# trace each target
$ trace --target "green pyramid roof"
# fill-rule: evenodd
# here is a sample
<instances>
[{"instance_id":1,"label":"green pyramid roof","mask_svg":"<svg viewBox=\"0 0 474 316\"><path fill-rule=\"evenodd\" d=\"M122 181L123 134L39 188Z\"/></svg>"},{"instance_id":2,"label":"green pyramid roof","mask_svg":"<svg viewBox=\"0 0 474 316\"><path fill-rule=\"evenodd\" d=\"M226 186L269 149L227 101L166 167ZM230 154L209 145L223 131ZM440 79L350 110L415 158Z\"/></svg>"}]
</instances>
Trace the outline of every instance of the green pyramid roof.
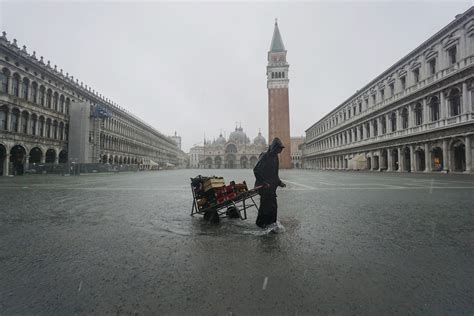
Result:
<instances>
[{"instance_id":1,"label":"green pyramid roof","mask_svg":"<svg viewBox=\"0 0 474 316\"><path fill-rule=\"evenodd\" d=\"M275 20L275 26L272 40L270 50L272 52L282 52L286 51L282 40L278 26L278 24Z\"/></svg>"}]
</instances>

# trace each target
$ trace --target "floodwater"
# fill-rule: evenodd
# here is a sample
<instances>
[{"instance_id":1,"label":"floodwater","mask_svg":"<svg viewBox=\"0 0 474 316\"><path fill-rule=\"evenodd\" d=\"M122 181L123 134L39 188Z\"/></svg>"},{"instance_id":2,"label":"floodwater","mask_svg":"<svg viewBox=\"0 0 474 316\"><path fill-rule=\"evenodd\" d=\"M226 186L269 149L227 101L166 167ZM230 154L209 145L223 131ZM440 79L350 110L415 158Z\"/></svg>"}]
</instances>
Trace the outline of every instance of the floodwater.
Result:
<instances>
[{"instance_id":1,"label":"floodwater","mask_svg":"<svg viewBox=\"0 0 474 316\"><path fill-rule=\"evenodd\" d=\"M217 226L204 221L200 216L190 216L192 203L189 179L199 174L224 176L226 182L246 180L250 186L254 180L251 170L180 170L72 177L50 176L29 176L0 179L0 314L188 314L217 315L275 314L301 315L308 314L366 314L473 315L474 305L474 177L466 175L400 174L351 172L281 171L280 175L288 187L278 191L279 219L286 231L279 234L267 234L255 225L256 209L248 209L248 220L223 218Z\"/></svg>"}]
</instances>

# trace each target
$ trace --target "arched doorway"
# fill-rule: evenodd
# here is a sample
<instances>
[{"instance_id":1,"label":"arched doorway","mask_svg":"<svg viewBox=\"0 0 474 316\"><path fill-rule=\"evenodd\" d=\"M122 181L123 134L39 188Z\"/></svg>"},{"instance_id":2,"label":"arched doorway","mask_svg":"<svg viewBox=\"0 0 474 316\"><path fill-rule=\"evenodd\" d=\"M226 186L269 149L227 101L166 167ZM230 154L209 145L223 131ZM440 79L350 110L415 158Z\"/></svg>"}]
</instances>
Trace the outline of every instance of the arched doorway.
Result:
<instances>
[{"instance_id":1,"label":"arched doorway","mask_svg":"<svg viewBox=\"0 0 474 316\"><path fill-rule=\"evenodd\" d=\"M241 168L245 168L244 169L248 167L248 158L246 156L242 156L240 160L240 161Z\"/></svg>"},{"instance_id":2,"label":"arched doorway","mask_svg":"<svg viewBox=\"0 0 474 316\"><path fill-rule=\"evenodd\" d=\"M114 164L118 164L119 161L117 156L115 156L114 159Z\"/></svg>"},{"instance_id":3,"label":"arched doorway","mask_svg":"<svg viewBox=\"0 0 474 316\"><path fill-rule=\"evenodd\" d=\"M465 144L459 141L453 143L453 148L452 150L454 158L453 163L453 171L462 172L466 170L466 157Z\"/></svg>"},{"instance_id":4,"label":"arched doorway","mask_svg":"<svg viewBox=\"0 0 474 316\"><path fill-rule=\"evenodd\" d=\"M372 161L373 166L373 170L378 170L379 168L379 156L375 155L374 157L373 155L373 163Z\"/></svg>"},{"instance_id":5,"label":"arched doorway","mask_svg":"<svg viewBox=\"0 0 474 316\"><path fill-rule=\"evenodd\" d=\"M43 154L40 148L36 147L32 149L31 148L29 155L29 163L32 164L41 163L41 159L43 155Z\"/></svg>"},{"instance_id":6,"label":"arched doorway","mask_svg":"<svg viewBox=\"0 0 474 316\"><path fill-rule=\"evenodd\" d=\"M442 171L443 169L443 153L441 148L439 147L434 147L432 150L432 162L431 160L432 166L432 170L435 171Z\"/></svg>"},{"instance_id":7,"label":"arched doorway","mask_svg":"<svg viewBox=\"0 0 474 316\"><path fill-rule=\"evenodd\" d=\"M19 145L15 145L10 151L10 161L12 165L13 169L13 175L23 175L24 171L24 166L26 159L26 152L25 148Z\"/></svg>"},{"instance_id":8,"label":"arched doorway","mask_svg":"<svg viewBox=\"0 0 474 316\"><path fill-rule=\"evenodd\" d=\"M250 167L253 168L256 166L258 160L257 157L253 156L250 158Z\"/></svg>"},{"instance_id":9,"label":"arched doorway","mask_svg":"<svg viewBox=\"0 0 474 316\"><path fill-rule=\"evenodd\" d=\"M214 161L215 163L215 167L218 169L220 169L222 164L222 158L220 156L216 156L218 157L215 157Z\"/></svg>"},{"instance_id":10,"label":"arched doorway","mask_svg":"<svg viewBox=\"0 0 474 316\"><path fill-rule=\"evenodd\" d=\"M419 148L415 151L416 162L414 163L416 163L417 171L424 171L426 167L425 162L425 152L423 149Z\"/></svg>"},{"instance_id":11,"label":"arched doorway","mask_svg":"<svg viewBox=\"0 0 474 316\"><path fill-rule=\"evenodd\" d=\"M368 171L369 170L371 170L372 164L372 157L368 156L367 155L366 162Z\"/></svg>"},{"instance_id":12,"label":"arched doorway","mask_svg":"<svg viewBox=\"0 0 474 316\"><path fill-rule=\"evenodd\" d=\"M410 148L406 147L405 147L403 151L403 155L404 161L403 159L404 165L404 171L409 172L411 171L411 157Z\"/></svg>"},{"instance_id":13,"label":"arched doorway","mask_svg":"<svg viewBox=\"0 0 474 316\"><path fill-rule=\"evenodd\" d=\"M103 155L101 160L103 164L104 164L108 163L107 156L108 155Z\"/></svg>"},{"instance_id":14,"label":"arched doorway","mask_svg":"<svg viewBox=\"0 0 474 316\"><path fill-rule=\"evenodd\" d=\"M6 149L1 143L0 145L0 176L3 176L4 174L4 167L6 156Z\"/></svg>"},{"instance_id":15,"label":"arched doorway","mask_svg":"<svg viewBox=\"0 0 474 316\"><path fill-rule=\"evenodd\" d=\"M56 151L53 149L48 149L46 152L45 159L45 163L54 163L56 159Z\"/></svg>"},{"instance_id":16,"label":"arched doorway","mask_svg":"<svg viewBox=\"0 0 474 316\"><path fill-rule=\"evenodd\" d=\"M399 169L398 151L398 149L393 149L391 153L392 157L392 168L394 171L398 171Z\"/></svg>"},{"instance_id":17,"label":"arched doorway","mask_svg":"<svg viewBox=\"0 0 474 316\"><path fill-rule=\"evenodd\" d=\"M227 155L226 158L226 165L225 167L229 169L231 169L235 168L235 156L233 155Z\"/></svg>"},{"instance_id":18,"label":"arched doorway","mask_svg":"<svg viewBox=\"0 0 474 316\"><path fill-rule=\"evenodd\" d=\"M59 163L67 163L68 161L68 154L66 150L62 150L59 154Z\"/></svg>"},{"instance_id":19,"label":"arched doorway","mask_svg":"<svg viewBox=\"0 0 474 316\"><path fill-rule=\"evenodd\" d=\"M205 168L210 169L212 169L212 159L211 157L207 157L205 161Z\"/></svg>"}]
</instances>

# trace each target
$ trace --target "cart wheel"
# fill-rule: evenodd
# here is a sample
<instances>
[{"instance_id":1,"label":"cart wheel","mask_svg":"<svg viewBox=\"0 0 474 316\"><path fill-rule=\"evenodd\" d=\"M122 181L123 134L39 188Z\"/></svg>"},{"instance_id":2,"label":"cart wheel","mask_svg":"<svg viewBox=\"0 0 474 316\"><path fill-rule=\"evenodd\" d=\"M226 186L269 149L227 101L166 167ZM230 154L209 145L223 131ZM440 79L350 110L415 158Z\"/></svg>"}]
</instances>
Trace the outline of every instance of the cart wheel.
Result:
<instances>
[{"instance_id":1,"label":"cart wheel","mask_svg":"<svg viewBox=\"0 0 474 316\"><path fill-rule=\"evenodd\" d=\"M220 220L219 215L217 211L210 211L209 217L209 221L212 223L219 223Z\"/></svg>"},{"instance_id":2,"label":"cart wheel","mask_svg":"<svg viewBox=\"0 0 474 316\"><path fill-rule=\"evenodd\" d=\"M226 215L230 218L240 218L240 213L238 209L234 206L231 206L227 208Z\"/></svg>"}]
</instances>

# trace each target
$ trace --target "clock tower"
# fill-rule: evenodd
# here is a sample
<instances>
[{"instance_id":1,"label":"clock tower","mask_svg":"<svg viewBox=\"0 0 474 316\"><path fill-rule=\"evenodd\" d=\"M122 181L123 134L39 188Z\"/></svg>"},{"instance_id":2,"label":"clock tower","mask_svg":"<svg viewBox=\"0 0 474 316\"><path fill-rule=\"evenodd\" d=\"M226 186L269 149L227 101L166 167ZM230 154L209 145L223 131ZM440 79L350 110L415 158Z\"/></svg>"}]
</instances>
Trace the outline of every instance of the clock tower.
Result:
<instances>
[{"instance_id":1,"label":"clock tower","mask_svg":"<svg viewBox=\"0 0 474 316\"><path fill-rule=\"evenodd\" d=\"M268 136L269 144L276 137L280 138L285 147L280 155L280 168L285 169L291 168L290 148L291 150L290 135L289 104L289 98L288 87L289 83L288 74L289 65L286 60L286 52L279 30L277 21L275 21L273 36L268 56L267 75L268 103L268 120L269 131Z\"/></svg>"}]
</instances>

